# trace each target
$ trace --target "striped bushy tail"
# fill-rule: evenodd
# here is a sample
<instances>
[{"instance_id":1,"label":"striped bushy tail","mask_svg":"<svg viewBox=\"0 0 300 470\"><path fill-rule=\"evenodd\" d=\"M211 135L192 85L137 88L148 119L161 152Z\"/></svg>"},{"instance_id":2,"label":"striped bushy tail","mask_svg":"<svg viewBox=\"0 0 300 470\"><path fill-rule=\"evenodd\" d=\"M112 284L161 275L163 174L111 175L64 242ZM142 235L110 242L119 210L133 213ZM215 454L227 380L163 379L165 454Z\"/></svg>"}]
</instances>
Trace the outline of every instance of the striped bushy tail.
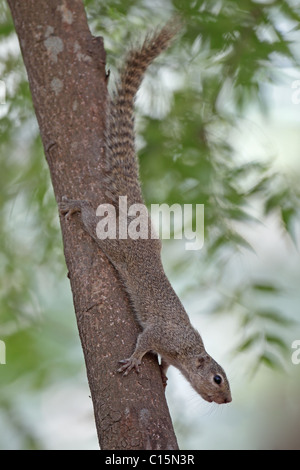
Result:
<instances>
[{"instance_id":1,"label":"striped bushy tail","mask_svg":"<svg viewBox=\"0 0 300 470\"><path fill-rule=\"evenodd\" d=\"M121 72L119 83L117 89L116 104L122 114L127 114L130 110L132 113L133 103L134 99L142 81L145 71L154 59L167 49L179 28L179 20L173 19L164 26L161 30L148 34L142 46L131 50L128 54L123 68Z\"/></svg>"},{"instance_id":2,"label":"striped bushy tail","mask_svg":"<svg viewBox=\"0 0 300 470\"><path fill-rule=\"evenodd\" d=\"M135 149L134 112L134 100L143 78L145 72L153 60L168 47L180 27L180 21L176 18L167 23L163 28L147 36L142 46L134 48L128 53L117 84L116 91L110 105L106 134L107 154L107 160L109 171L109 190L115 199L119 196L127 196L131 204L142 202L142 196L140 187L138 166Z\"/></svg>"}]
</instances>

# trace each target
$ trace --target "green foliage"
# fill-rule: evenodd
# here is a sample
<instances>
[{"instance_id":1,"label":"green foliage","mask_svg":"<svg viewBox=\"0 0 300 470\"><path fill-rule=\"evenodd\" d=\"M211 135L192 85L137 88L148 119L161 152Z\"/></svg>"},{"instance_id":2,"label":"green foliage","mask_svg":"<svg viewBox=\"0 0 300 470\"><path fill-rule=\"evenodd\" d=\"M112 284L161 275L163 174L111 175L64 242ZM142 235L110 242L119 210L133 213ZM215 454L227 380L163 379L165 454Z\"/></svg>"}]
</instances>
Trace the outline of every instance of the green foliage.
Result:
<instances>
[{"instance_id":1,"label":"green foliage","mask_svg":"<svg viewBox=\"0 0 300 470\"><path fill-rule=\"evenodd\" d=\"M49 171L46 164L35 118L26 73L19 50L13 25L6 1L0 1L0 51L1 55L0 78L6 85L6 103L0 105L0 262L1 287L0 339L6 343L7 365L2 365L0 371L0 385L2 390L0 400L0 415L2 424L7 422L6 435L12 432L19 440L19 448L41 448L38 438L26 422L26 417L16 413L15 408L20 399L20 389L24 393L35 393L44 389L56 377L74 375L74 369L65 349L67 343L72 350L74 342L78 341L73 328L65 328L65 335L62 342L57 337L57 332L62 331L65 317L58 324L59 305L53 313L44 296L45 283L52 284L54 293L58 288L53 281L53 276L60 280L65 271L56 205L50 180ZM51 374L51 366L56 362L56 374ZM3 433L0 446L5 442ZM58 353L62 360L57 364Z\"/></svg>"},{"instance_id":2,"label":"green foliage","mask_svg":"<svg viewBox=\"0 0 300 470\"><path fill-rule=\"evenodd\" d=\"M283 368L285 359L289 358L290 352L290 346L287 331L296 325L296 321L288 316L277 307L271 306L270 300L282 297L286 294L283 288L273 284L253 281L247 284L242 284L235 288L231 294L223 295L212 308L212 313L219 314L225 310L237 315L240 319L240 325L241 337L238 342L234 351L234 355L246 354L252 356L252 372L256 371L259 366L264 364L272 368Z\"/></svg>"},{"instance_id":3,"label":"green foliage","mask_svg":"<svg viewBox=\"0 0 300 470\"><path fill-rule=\"evenodd\" d=\"M214 3L202 1L190 2L173 2L187 20L187 27L179 45L185 53L177 57L184 79L184 86L175 92L171 109L166 124L155 118L148 118L143 135L147 143L141 151L141 170L145 196L149 203L164 201L170 203L205 203L205 256L201 253L201 263L217 264L227 250L226 261L239 249L252 249L251 245L238 231L239 224L259 224L265 216L276 213L283 227L296 243L294 228L299 216L299 189L284 176L275 171L273 165L274 155L266 155L263 161L245 160L237 154L230 138L243 120L243 113L250 104L256 103L266 111L267 104L263 94L264 83L277 83L276 64L282 61L292 66L297 66L297 58L294 54L292 35L299 27L300 9L285 2L256 2L245 0L240 2L221 1ZM270 284L253 284L249 282L242 288L246 312L242 316L246 337L237 348L237 352L248 351L253 354L254 363L276 367L280 365L280 359L288 350L287 342L282 337L291 324L284 311L261 310L253 305L254 291L276 295L277 289ZM223 301L219 311L226 312L240 312L234 307L237 297L235 290L227 294L231 305ZM291 21L289 34L282 31L282 21ZM253 208L258 200L263 209L253 216ZM219 275L215 279L212 290L218 290ZM279 328L276 334L272 333L272 326L275 322ZM222 272L226 271L226 262L221 264ZM200 262L195 255L189 262ZM252 348L259 343L261 348Z\"/></svg>"}]
</instances>

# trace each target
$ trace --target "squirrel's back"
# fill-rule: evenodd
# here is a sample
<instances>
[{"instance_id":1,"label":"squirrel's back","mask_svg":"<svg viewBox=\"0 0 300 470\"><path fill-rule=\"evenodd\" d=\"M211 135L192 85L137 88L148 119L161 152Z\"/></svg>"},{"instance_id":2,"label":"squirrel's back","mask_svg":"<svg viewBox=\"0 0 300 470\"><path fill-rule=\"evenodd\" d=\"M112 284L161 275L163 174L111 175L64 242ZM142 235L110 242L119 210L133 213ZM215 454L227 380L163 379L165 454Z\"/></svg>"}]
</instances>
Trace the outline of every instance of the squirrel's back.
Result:
<instances>
[{"instance_id":1,"label":"squirrel's back","mask_svg":"<svg viewBox=\"0 0 300 470\"><path fill-rule=\"evenodd\" d=\"M176 18L167 23L163 28L148 35L142 45L131 50L126 57L113 98L109 102L105 135L106 143L107 179L107 190L110 194L113 200L117 202L119 196L127 196L130 204L143 202L139 178L139 171L135 148L134 111L134 100L143 78L144 74L148 67L155 58L169 46L172 40L179 29L180 21Z\"/></svg>"}]
</instances>

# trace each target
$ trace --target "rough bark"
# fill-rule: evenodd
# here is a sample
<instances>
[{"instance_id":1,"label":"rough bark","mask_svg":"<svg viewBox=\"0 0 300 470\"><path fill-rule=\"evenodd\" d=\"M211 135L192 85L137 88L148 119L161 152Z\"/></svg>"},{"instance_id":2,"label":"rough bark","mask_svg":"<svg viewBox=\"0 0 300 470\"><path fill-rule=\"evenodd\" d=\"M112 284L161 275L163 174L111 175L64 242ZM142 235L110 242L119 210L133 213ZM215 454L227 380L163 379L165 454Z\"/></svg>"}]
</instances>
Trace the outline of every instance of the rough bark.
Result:
<instances>
[{"instance_id":1,"label":"rough bark","mask_svg":"<svg viewBox=\"0 0 300 470\"><path fill-rule=\"evenodd\" d=\"M93 37L89 30L82 0L8 0L27 71L34 105L55 194L58 202L64 194L73 199L89 199L97 206L103 199L101 191L101 168L103 157L103 132L106 94L105 55L102 39ZM100 445L102 449L176 449L177 445L163 390L160 374L156 359L150 356L145 359L140 375L133 373L125 377L117 373L118 361L132 354L138 331L126 294L114 269L92 239L83 230L75 216L69 223L61 219L65 256L70 279L79 333L83 349Z\"/></svg>"}]
</instances>

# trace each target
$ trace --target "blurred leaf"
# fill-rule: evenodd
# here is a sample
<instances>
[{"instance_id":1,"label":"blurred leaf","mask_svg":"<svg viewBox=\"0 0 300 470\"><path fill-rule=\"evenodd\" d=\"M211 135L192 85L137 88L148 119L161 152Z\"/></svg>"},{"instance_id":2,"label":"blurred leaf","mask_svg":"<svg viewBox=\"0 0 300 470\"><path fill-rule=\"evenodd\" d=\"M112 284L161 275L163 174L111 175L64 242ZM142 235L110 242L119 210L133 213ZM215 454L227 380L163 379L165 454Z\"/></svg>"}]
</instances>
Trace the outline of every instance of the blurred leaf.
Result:
<instances>
[{"instance_id":1,"label":"blurred leaf","mask_svg":"<svg viewBox=\"0 0 300 470\"><path fill-rule=\"evenodd\" d=\"M276 356L270 353L264 353L259 357L258 362L261 365L265 365L270 368L273 369L278 370L282 369L282 365Z\"/></svg>"},{"instance_id":2,"label":"blurred leaf","mask_svg":"<svg viewBox=\"0 0 300 470\"><path fill-rule=\"evenodd\" d=\"M237 346L237 350L240 352L244 352L251 348L254 345L259 341L261 340L261 334L257 333L255 333L249 337L243 342L241 344Z\"/></svg>"},{"instance_id":3,"label":"blurred leaf","mask_svg":"<svg viewBox=\"0 0 300 470\"><path fill-rule=\"evenodd\" d=\"M286 200L286 198L288 195L288 188L285 188L279 192L275 194L274 194L267 199L265 205L265 213L268 214L272 211L272 210L277 209L281 206L281 201Z\"/></svg>"},{"instance_id":4,"label":"blurred leaf","mask_svg":"<svg viewBox=\"0 0 300 470\"><path fill-rule=\"evenodd\" d=\"M229 237L229 240L235 244L244 248L245 248L253 253L255 253L255 251L249 242L243 237L240 234L236 233L231 233Z\"/></svg>"},{"instance_id":5,"label":"blurred leaf","mask_svg":"<svg viewBox=\"0 0 300 470\"><path fill-rule=\"evenodd\" d=\"M278 347L283 353L290 353L290 345L287 345L285 341L281 338L280 337L269 334L266 334L265 337L266 342L270 345Z\"/></svg>"},{"instance_id":6,"label":"blurred leaf","mask_svg":"<svg viewBox=\"0 0 300 470\"><path fill-rule=\"evenodd\" d=\"M255 315L261 319L263 319L277 324L283 326L290 326L296 323L295 322L294 320L288 318L280 313L281 312L270 310L256 310Z\"/></svg>"},{"instance_id":7,"label":"blurred leaf","mask_svg":"<svg viewBox=\"0 0 300 470\"><path fill-rule=\"evenodd\" d=\"M252 283L252 288L259 291L266 293L275 294L279 293L283 290L282 289L272 284L260 283L254 283L253 285Z\"/></svg>"}]
</instances>

